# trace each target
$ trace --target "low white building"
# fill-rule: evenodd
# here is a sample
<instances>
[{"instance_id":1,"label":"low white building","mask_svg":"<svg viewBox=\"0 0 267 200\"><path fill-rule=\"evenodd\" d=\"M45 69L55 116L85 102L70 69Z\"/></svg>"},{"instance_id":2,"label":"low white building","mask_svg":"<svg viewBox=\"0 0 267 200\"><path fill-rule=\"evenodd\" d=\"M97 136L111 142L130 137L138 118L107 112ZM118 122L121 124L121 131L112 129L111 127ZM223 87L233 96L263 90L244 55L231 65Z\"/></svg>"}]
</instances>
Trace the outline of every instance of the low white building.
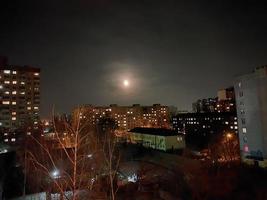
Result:
<instances>
[{"instance_id":1,"label":"low white building","mask_svg":"<svg viewBox=\"0 0 267 200\"><path fill-rule=\"evenodd\" d=\"M129 138L130 142L136 144L140 144L145 147L159 150L166 151L177 150L185 148L185 140L183 135L179 134L175 131L170 129L156 128L135 128L130 131L129 132Z\"/></svg>"}]
</instances>

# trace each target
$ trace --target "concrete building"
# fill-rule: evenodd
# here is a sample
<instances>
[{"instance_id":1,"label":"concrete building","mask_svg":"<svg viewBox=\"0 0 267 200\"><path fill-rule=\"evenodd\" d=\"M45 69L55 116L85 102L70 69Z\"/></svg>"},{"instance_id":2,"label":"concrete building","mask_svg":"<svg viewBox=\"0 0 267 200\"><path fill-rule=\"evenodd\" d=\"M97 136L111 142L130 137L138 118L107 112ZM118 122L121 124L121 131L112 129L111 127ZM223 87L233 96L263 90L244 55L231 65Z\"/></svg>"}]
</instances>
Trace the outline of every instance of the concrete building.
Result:
<instances>
[{"instance_id":1,"label":"concrete building","mask_svg":"<svg viewBox=\"0 0 267 200\"><path fill-rule=\"evenodd\" d=\"M218 97L217 100L215 111L218 112L236 112L235 97L234 87L230 87L228 88L219 90L217 94Z\"/></svg>"},{"instance_id":2,"label":"concrete building","mask_svg":"<svg viewBox=\"0 0 267 200\"><path fill-rule=\"evenodd\" d=\"M236 113L226 112L208 112L204 113L180 113L173 117L172 118L172 125L173 129L180 133L184 134L186 138L187 144L191 144L195 146L204 147L206 146L210 139L214 134L221 134L230 133L237 134L238 130L238 124L237 120Z\"/></svg>"},{"instance_id":3,"label":"concrete building","mask_svg":"<svg viewBox=\"0 0 267 200\"><path fill-rule=\"evenodd\" d=\"M215 112L217 102L217 98L210 98L206 99L200 99L193 103L192 106L193 112L202 113L211 112Z\"/></svg>"},{"instance_id":4,"label":"concrete building","mask_svg":"<svg viewBox=\"0 0 267 200\"><path fill-rule=\"evenodd\" d=\"M155 104L151 106L142 106L138 104L135 104L131 106L120 106L113 104L109 106L99 106L87 105L74 109L73 116L79 115L79 117L82 122L86 121L88 123L92 124L93 126L97 125L101 118L107 117L113 119L115 122L118 130L127 131L136 127L142 127L165 128L170 128L170 117L169 110L167 106L163 106L159 104Z\"/></svg>"},{"instance_id":5,"label":"concrete building","mask_svg":"<svg viewBox=\"0 0 267 200\"><path fill-rule=\"evenodd\" d=\"M9 132L14 132L12 131L30 126L34 128L38 127L39 120L40 100L40 69L27 66L18 66L4 65L0 67L0 128L1 132L8 136ZM14 143L15 138L11 137L10 139ZM5 143L9 140L6 136Z\"/></svg>"},{"instance_id":6,"label":"concrete building","mask_svg":"<svg viewBox=\"0 0 267 200\"><path fill-rule=\"evenodd\" d=\"M237 110L238 121L239 127L239 137L240 145L241 157L244 162L258 162L262 166L267 166L267 101L267 66L263 66L255 69L253 73L244 75L237 78L235 84L235 90Z\"/></svg>"},{"instance_id":7,"label":"concrete building","mask_svg":"<svg viewBox=\"0 0 267 200\"><path fill-rule=\"evenodd\" d=\"M185 148L185 142L183 134L179 134L175 131L170 129L154 128L135 128L129 131L129 139L130 143L136 144L140 144L145 147L164 151L170 151L177 150Z\"/></svg>"},{"instance_id":8,"label":"concrete building","mask_svg":"<svg viewBox=\"0 0 267 200\"><path fill-rule=\"evenodd\" d=\"M228 88L219 90L217 93L217 97L214 98L200 99L193 103L192 106L193 112L201 113L214 112L236 112L235 99L234 87L230 87Z\"/></svg>"}]
</instances>

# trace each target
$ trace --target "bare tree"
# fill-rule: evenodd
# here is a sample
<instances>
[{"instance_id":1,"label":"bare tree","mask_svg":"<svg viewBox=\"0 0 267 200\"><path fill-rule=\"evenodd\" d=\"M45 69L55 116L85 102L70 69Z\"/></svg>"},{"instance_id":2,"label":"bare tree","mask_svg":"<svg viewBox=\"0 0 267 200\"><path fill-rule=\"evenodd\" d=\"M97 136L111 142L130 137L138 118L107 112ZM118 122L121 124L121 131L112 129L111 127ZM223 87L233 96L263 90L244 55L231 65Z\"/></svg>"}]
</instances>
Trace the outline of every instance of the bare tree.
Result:
<instances>
[{"instance_id":1,"label":"bare tree","mask_svg":"<svg viewBox=\"0 0 267 200\"><path fill-rule=\"evenodd\" d=\"M38 183L47 193L56 192L61 194L61 198L72 199L74 200L83 199L80 195L82 191L86 191L88 195L99 191L97 181L103 179L108 180L108 185L106 192L110 199L115 200L116 190L117 190L115 180L119 163L118 149L117 148L114 132L115 124L109 124L105 122L105 126L99 122L99 126L93 126L91 122L83 118L80 111L73 114L73 118L71 123L64 119L58 120L54 117L54 132L39 139L31 137L35 144L27 152L28 163L27 166L27 174L34 172L39 177L33 177L27 182ZM37 179L42 176L41 180Z\"/></svg>"},{"instance_id":2,"label":"bare tree","mask_svg":"<svg viewBox=\"0 0 267 200\"><path fill-rule=\"evenodd\" d=\"M209 155L213 163L227 163L236 162L240 160L239 150L239 146L238 137L235 133L225 133L223 134L219 134L211 140L211 142L208 149L209 149Z\"/></svg>"},{"instance_id":3,"label":"bare tree","mask_svg":"<svg viewBox=\"0 0 267 200\"><path fill-rule=\"evenodd\" d=\"M98 127L98 131L100 142L102 146L103 157L105 161L105 173L107 174L108 178L108 182L110 190L109 193L109 199L115 200L118 189L116 179L120 161L120 156L118 151L117 140L116 142L115 132L116 126L115 121L111 118L103 118L99 123Z\"/></svg>"},{"instance_id":4,"label":"bare tree","mask_svg":"<svg viewBox=\"0 0 267 200\"><path fill-rule=\"evenodd\" d=\"M51 134L40 139L32 138L35 143L35 147L27 152L28 158L31 162L31 169L41 173L46 181L44 186L47 191L51 191L55 189L68 199L72 199L74 200L78 199L77 193L82 190L92 189L93 180L100 170L101 165L96 165L101 157L97 156L98 146L95 138L95 134L89 124L81 122L79 113L75 116L73 116L74 119L72 123L67 122L66 120L56 121L54 116L54 133ZM65 191L70 191L71 195L67 196ZM33 179L37 180L38 176Z\"/></svg>"}]
</instances>

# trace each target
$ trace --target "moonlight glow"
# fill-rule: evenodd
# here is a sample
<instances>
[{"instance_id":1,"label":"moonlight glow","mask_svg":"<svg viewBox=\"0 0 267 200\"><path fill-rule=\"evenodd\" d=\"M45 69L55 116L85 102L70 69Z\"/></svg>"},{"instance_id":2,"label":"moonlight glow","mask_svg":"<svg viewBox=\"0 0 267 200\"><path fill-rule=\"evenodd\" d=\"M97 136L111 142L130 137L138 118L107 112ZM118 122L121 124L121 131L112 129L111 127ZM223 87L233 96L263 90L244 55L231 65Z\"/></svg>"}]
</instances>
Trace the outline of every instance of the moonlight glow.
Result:
<instances>
[{"instance_id":1,"label":"moonlight glow","mask_svg":"<svg viewBox=\"0 0 267 200\"><path fill-rule=\"evenodd\" d=\"M124 80L123 83L124 87L128 87L129 85L129 81L128 80Z\"/></svg>"}]
</instances>

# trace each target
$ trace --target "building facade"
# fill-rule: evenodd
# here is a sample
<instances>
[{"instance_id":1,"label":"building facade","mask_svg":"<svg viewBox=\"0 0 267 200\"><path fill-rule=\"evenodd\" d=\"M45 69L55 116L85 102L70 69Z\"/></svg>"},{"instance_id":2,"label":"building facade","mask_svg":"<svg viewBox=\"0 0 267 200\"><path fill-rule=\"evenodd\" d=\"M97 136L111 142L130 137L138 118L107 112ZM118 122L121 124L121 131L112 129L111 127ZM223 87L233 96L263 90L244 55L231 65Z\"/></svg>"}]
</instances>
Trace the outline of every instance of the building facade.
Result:
<instances>
[{"instance_id":1,"label":"building facade","mask_svg":"<svg viewBox=\"0 0 267 200\"><path fill-rule=\"evenodd\" d=\"M74 109L73 116L79 117L82 122L86 122L92 124L93 126L97 125L101 118L110 118L114 120L118 130L127 131L132 129L136 127L143 127L166 128L170 128L170 117L169 110L167 106L163 106L159 104L155 104L151 106L142 106L138 104L135 104L131 106L120 106L113 104L109 106L99 106L87 105Z\"/></svg>"},{"instance_id":2,"label":"building facade","mask_svg":"<svg viewBox=\"0 0 267 200\"><path fill-rule=\"evenodd\" d=\"M182 113L178 114L172 118L172 123L173 129L179 132L184 134L188 143L201 148L206 146L213 135L218 134L222 134L229 133L238 134L238 124L237 120L236 113L226 112L221 113L217 112L207 112L205 113Z\"/></svg>"},{"instance_id":3,"label":"building facade","mask_svg":"<svg viewBox=\"0 0 267 200\"><path fill-rule=\"evenodd\" d=\"M217 94L217 100L215 110L217 112L231 112L235 113L236 111L235 98L235 94L234 87L230 87L228 88L219 90Z\"/></svg>"},{"instance_id":4,"label":"building facade","mask_svg":"<svg viewBox=\"0 0 267 200\"><path fill-rule=\"evenodd\" d=\"M227 132L238 133L238 124L236 115L233 113L226 112L224 113L185 113L177 114L176 116L172 118L172 124L173 128L179 132L186 134L186 133L191 132L201 133L205 134L223 132Z\"/></svg>"},{"instance_id":5,"label":"building facade","mask_svg":"<svg viewBox=\"0 0 267 200\"><path fill-rule=\"evenodd\" d=\"M135 128L129 131L129 142L135 144L139 144L143 146L143 147L155 149L165 151L171 151L175 150L184 149L185 147L185 142L183 134L179 134L175 131L169 129L155 128Z\"/></svg>"},{"instance_id":6,"label":"building facade","mask_svg":"<svg viewBox=\"0 0 267 200\"><path fill-rule=\"evenodd\" d=\"M33 127L34 128L38 127L39 120L40 100L40 69L27 66L16 66L7 65L3 66L0 66L0 128L1 132L5 134L5 143L10 139L12 142L16 139L8 137L9 132L13 132L18 129L29 127Z\"/></svg>"},{"instance_id":7,"label":"building facade","mask_svg":"<svg viewBox=\"0 0 267 200\"><path fill-rule=\"evenodd\" d=\"M236 79L235 86L235 93L237 101L237 112L239 127L239 138L241 155L241 159L245 162L258 162L262 165L266 166L267 152L267 66L263 66L265 67L256 68L253 73L241 76Z\"/></svg>"},{"instance_id":8,"label":"building facade","mask_svg":"<svg viewBox=\"0 0 267 200\"><path fill-rule=\"evenodd\" d=\"M217 93L217 97L213 98L201 99L198 100L192 104L193 112L201 113L214 112L236 112L235 100L235 96L234 87L230 87L228 88L219 90Z\"/></svg>"}]
</instances>

